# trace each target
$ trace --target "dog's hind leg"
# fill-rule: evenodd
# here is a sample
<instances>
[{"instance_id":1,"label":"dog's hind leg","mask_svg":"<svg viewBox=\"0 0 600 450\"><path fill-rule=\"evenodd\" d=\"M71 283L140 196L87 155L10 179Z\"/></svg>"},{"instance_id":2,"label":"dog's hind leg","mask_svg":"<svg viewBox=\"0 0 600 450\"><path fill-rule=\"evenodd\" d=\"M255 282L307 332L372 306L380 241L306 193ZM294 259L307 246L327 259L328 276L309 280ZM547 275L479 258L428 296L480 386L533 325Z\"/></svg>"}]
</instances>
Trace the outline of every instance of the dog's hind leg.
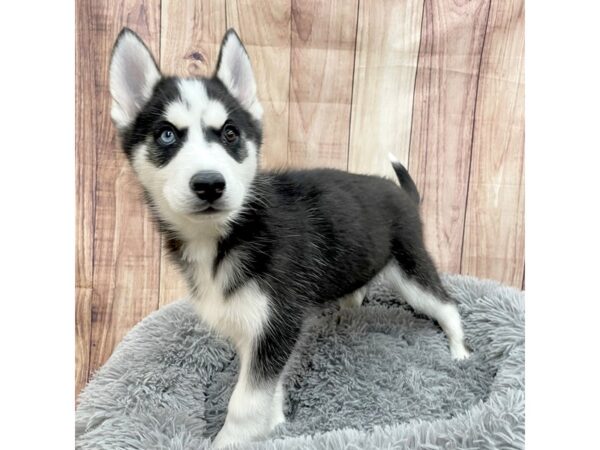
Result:
<instances>
[{"instance_id":1,"label":"dog's hind leg","mask_svg":"<svg viewBox=\"0 0 600 450\"><path fill-rule=\"evenodd\" d=\"M273 410L271 418L271 427L273 428L279 424L285 422L285 416L283 410L285 391L283 385L283 377L280 377L276 387L275 392L273 399Z\"/></svg>"},{"instance_id":2,"label":"dog's hind leg","mask_svg":"<svg viewBox=\"0 0 600 450\"><path fill-rule=\"evenodd\" d=\"M368 286L366 285L343 297L338 300L339 304L342 309L349 309L359 307L361 306L366 295Z\"/></svg>"},{"instance_id":3,"label":"dog's hind leg","mask_svg":"<svg viewBox=\"0 0 600 450\"><path fill-rule=\"evenodd\" d=\"M426 254L426 260L421 259L426 267L421 267L409 274L401 266L397 261L393 260L384 270L383 274L384 278L394 289L398 291L409 305L416 311L435 319L447 336L449 341L450 352L453 359L459 360L468 358L470 353L464 342L464 334L458 309L456 303L445 291L432 263Z\"/></svg>"}]
</instances>

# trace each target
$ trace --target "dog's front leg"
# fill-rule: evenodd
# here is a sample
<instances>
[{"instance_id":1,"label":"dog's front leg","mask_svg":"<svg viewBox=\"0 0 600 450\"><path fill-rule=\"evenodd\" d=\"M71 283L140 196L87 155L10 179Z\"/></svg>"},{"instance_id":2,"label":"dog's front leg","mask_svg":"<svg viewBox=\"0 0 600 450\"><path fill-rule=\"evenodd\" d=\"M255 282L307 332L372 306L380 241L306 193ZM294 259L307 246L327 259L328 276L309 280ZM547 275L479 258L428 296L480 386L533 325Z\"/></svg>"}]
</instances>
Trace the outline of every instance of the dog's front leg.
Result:
<instances>
[{"instance_id":1,"label":"dog's front leg","mask_svg":"<svg viewBox=\"0 0 600 450\"><path fill-rule=\"evenodd\" d=\"M214 448L222 448L231 444L248 442L266 438L276 425L285 421L283 411L284 393L282 381L282 372L295 344L300 329L294 328L267 332L246 347L238 349L241 363L239 377L229 402L227 415L224 425L215 438L213 444Z\"/></svg>"},{"instance_id":2,"label":"dog's front leg","mask_svg":"<svg viewBox=\"0 0 600 450\"><path fill-rule=\"evenodd\" d=\"M266 437L276 424L275 418L281 409L281 405L276 405L276 392L277 382L271 382L258 385L249 381L247 376L241 376L235 387L229 403L227 415L224 425L215 438L214 443L214 448L221 448L232 444L252 441Z\"/></svg>"}]
</instances>

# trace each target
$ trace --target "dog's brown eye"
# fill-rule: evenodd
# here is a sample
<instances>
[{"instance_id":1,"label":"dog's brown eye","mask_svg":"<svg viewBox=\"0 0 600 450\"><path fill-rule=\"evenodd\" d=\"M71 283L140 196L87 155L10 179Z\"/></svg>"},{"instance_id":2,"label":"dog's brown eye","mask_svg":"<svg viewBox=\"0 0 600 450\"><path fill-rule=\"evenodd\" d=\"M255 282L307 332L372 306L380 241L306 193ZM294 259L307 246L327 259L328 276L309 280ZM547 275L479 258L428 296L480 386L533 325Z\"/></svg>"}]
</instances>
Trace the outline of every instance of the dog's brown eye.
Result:
<instances>
[{"instance_id":1,"label":"dog's brown eye","mask_svg":"<svg viewBox=\"0 0 600 450\"><path fill-rule=\"evenodd\" d=\"M225 143L230 145L236 143L239 137L239 132L236 127L229 123L226 123L222 130L221 135L222 139Z\"/></svg>"}]
</instances>

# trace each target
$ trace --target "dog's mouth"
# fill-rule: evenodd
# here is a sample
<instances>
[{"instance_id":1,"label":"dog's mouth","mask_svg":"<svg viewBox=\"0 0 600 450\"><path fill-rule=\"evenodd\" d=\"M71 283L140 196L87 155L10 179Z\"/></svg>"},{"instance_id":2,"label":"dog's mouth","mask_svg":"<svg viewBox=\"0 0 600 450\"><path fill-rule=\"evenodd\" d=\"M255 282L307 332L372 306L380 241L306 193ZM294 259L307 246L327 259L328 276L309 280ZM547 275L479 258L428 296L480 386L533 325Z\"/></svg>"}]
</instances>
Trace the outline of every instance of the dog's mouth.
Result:
<instances>
[{"instance_id":1,"label":"dog's mouth","mask_svg":"<svg viewBox=\"0 0 600 450\"><path fill-rule=\"evenodd\" d=\"M228 212L224 209L216 207L213 205L209 205L204 207L196 209L193 211L193 215L202 216L216 215L220 213L224 213Z\"/></svg>"}]
</instances>

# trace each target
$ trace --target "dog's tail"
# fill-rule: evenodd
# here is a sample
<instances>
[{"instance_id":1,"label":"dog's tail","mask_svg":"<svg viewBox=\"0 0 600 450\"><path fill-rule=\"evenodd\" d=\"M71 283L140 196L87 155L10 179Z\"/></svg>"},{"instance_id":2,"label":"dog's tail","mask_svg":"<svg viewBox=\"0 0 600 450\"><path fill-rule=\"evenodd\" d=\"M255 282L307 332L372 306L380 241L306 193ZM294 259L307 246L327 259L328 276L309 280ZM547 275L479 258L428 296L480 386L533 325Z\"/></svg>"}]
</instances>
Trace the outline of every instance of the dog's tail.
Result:
<instances>
[{"instance_id":1,"label":"dog's tail","mask_svg":"<svg viewBox=\"0 0 600 450\"><path fill-rule=\"evenodd\" d=\"M389 158L392 164L394 170L401 186L407 193L412 200L417 204L421 203L420 202L420 195L416 186L408 171L404 166L393 154L389 153Z\"/></svg>"}]
</instances>

